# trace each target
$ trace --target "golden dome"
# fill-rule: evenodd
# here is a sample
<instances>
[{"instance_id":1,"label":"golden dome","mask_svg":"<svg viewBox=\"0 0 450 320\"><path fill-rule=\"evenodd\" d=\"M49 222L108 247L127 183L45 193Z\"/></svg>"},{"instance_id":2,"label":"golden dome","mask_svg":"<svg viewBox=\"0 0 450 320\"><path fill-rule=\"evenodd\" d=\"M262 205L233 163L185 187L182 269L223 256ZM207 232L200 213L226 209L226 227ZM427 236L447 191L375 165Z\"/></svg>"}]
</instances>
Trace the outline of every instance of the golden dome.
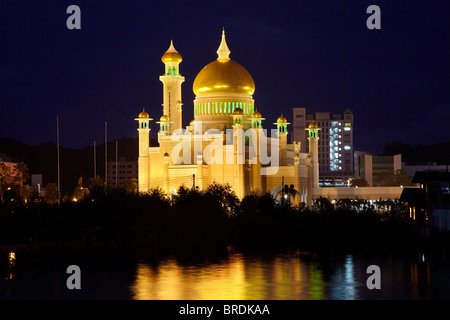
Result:
<instances>
[{"instance_id":1,"label":"golden dome","mask_svg":"<svg viewBox=\"0 0 450 320\"><path fill-rule=\"evenodd\" d=\"M203 68L194 80L193 90L196 95L202 94L221 93L240 93L252 95L255 90L255 85L253 79L246 69L236 62L229 60L215 60Z\"/></svg>"},{"instance_id":2,"label":"golden dome","mask_svg":"<svg viewBox=\"0 0 450 320\"><path fill-rule=\"evenodd\" d=\"M236 108L233 113L233 114L238 115L242 115L243 114L243 110L240 108Z\"/></svg>"},{"instance_id":3,"label":"golden dome","mask_svg":"<svg viewBox=\"0 0 450 320\"><path fill-rule=\"evenodd\" d=\"M143 110L139 115L138 117L141 118L149 118L149 114Z\"/></svg>"},{"instance_id":4,"label":"golden dome","mask_svg":"<svg viewBox=\"0 0 450 320\"><path fill-rule=\"evenodd\" d=\"M205 66L198 74L194 81L193 90L196 95L203 94L222 93L253 94L255 90L255 85L253 79L246 69L236 62L232 61L229 57L230 51L225 40L225 34L223 30L221 43L217 51L218 59Z\"/></svg>"},{"instance_id":5,"label":"golden dome","mask_svg":"<svg viewBox=\"0 0 450 320\"><path fill-rule=\"evenodd\" d=\"M160 121L170 121L170 119L167 115L163 115L162 117L161 115Z\"/></svg>"},{"instance_id":6,"label":"golden dome","mask_svg":"<svg viewBox=\"0 0 450 320\"><path fill-rule=\"evenodd\" d=\"M174 62L179 63L182 61L182 57L181 56L174 47L173 44L172 40L169 48L163 55L161 59L163 63L170 62Z\"/></svg>"},{"instance_id":7,"label":"golden dome","mask_svg":"<svg viewBox=\"0 0 450 320\"><path fill-rule=\"evenodd\" d=\"M282 115L277 119L277 123L286 123L287 121L287 119Z\"/></svg>"},{"instance_id":8,"label":"golden dome","mask_svg":"<svg viewBox=\"0 0 450 320\"><path fill-rule=\"evenodd\" d=\"M257 111L253 113L252 117L255 118L261 118L262 116L260 112Z\"/></svg>"},{"instance_id":9,"label":"golden dome","mask_svg":"<svg viewBox=\"0 0 450 320\"><path fill-rule=\"evenodd\" d=\"M318 126L315 122L311 122L308 127L311 128L318 128Z\"/></svg>"}]
</instances>

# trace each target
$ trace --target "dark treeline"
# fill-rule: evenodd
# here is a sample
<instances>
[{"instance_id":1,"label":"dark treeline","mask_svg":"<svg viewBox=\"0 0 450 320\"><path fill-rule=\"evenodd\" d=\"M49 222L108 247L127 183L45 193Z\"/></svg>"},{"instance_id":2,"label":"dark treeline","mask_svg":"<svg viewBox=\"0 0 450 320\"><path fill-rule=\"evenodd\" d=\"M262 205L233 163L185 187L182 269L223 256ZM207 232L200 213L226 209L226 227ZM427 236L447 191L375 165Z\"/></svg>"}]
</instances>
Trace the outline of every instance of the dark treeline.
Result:
<instances>
[{"instance_id":1,"label":"dark treeline","mask_svg":"<svg viewBox=\"0 0 450 320\"><path fill-rule=\"evenodd\" d=\"M391 155L402 154L402 161L408 163L409 165L420 164L425 164L431 162L435 162L442 165L450 165L450 140L449 142L433 144L431 145L423 145L419 144L413 145L404 143L396 142L392 142L387 144L383 147L383 151L381 155Z\"/></svg>"},{"instance_id":2,"label":"dark treeline","mask_svg":"<svg viewBox=\"0 0 450 320\"><path fill-rule=\"evenodd\" d=\"M43 174L43 187L51 183L57 183L57 147L55 143L48 142L37 145L28 145L18 140L9 138L4 138L0 137L0 153L3 153L10 158L12 162L23 162L27 164L30 174ZM86 181L94 177L94 149L93 145L77 149L60 146L60 160L61 190L62 194L71 195L80 177L84 177ZM133 138L125 137L118 140L118 157L122 157L128 160L137 160L138 156L138 138ZM97 175L104 177L105 172L105 144L97 141L96 150ZM108 142L107 150L108 152L108 160L114 160L116 148L115 141ZM157 145L157 141L152 140L151 145Z\"/></svg>"},{"instance_id":3,"label":"dark treeline","mask_svg":"<svg viewBox=\"0 0 450 320\"><path fill-rule=\"evenodd\" d=\"M150 247L157 245L159 249L176 250L197 249L201 247L225 248L229 245L251 248L258 250L275 246L292 246L306 248L356 248L410 246L415 244L415 237L408 232L408 218L402 204L395 201L385 201L382 205L383 211L377 210L367 202L344 200L332 204L326 199L318 199L313 207L292 208L288 201L278 202L269 194L250 194L240 201L229 186L214 184L204 191L181 187L173 197L167 198L161 190L156 189L144 194L131 194L121 190L94 189L84 198L76 202L69 201L63 202L59 205L52 205L37 201L26 204L16 201L2 204L0 208L0 243L27 241L31 236L35 243L41 241L53 241L55 235L60 239L71 238L76 240L89 234L103 235L110 240L116 240L119 236L122 242L135 243L139 241Z\"/></svg>"}]
</instances>

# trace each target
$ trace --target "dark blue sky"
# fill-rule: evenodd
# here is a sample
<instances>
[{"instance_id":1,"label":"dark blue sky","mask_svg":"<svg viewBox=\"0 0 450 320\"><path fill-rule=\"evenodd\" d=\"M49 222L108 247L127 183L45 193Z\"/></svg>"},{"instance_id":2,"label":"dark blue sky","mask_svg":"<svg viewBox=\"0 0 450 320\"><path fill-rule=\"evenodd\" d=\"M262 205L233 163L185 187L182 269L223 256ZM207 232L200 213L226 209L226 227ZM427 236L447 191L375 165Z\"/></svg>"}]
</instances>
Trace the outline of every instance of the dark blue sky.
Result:
<instances>
[{"instance_id":1,"label":"dark blue sky","mask_svg":"<svg viewBox=\"0 0 450 320\"><path fill-rule=\"evenodd\" d=\"M186 126L193 117L193 98L192 85L196 75L205 65L214 60L224 25L232 59L244 66L253 77L256 87L254 97L257 108L267 119L265 127L270 128L282 111L289 119L292 107L306 107L308 113L323 111L342 113L345 108L353 109L355 117L355 145L356 149L379 151L385 143L396 141L408 143L433 143L450 140L450 1L359 0L251 1L114 1L110 0L32 1L0 0L0 135L19 139L34 144L49 141L56 142L56 115L60 117L61 145L69 147L79 147L104 142L104 121L108 122L109 141L125 136L137 136L135 117L144 108L157 120L162 114L162 86L158 76L163 73L162 55L167 49L172 38L183 59L179 69L186 79L183 85L183 122ZM68 30L66 8L74 3L81 8L81 30ZM374 3L381 8L381 30L368 30L366 8Z\"/></svg>"}]
</instances>

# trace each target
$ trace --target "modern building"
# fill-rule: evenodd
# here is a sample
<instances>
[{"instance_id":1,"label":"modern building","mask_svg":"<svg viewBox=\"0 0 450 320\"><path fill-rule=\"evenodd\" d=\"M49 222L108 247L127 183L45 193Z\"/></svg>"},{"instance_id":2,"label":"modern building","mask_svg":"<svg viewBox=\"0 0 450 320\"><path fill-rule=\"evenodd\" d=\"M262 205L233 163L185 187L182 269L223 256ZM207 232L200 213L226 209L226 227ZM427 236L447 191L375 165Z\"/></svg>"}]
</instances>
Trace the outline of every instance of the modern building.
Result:
<instances>
[{"instance_id":1,"label":"modern building","mask_svg":"<svg viewBox=\"0 0 450 320\"><path fill-rule=\"evenodd\" d=\"M121 157L116 161L107 161L107 186L111 188L120 188L124 187L124 183L128 180L133 179L138 179L138 165L136 161L131 161Z\"/></svg>"},{"instance_id":2,"label":"modern building","mask_svg":"<svg viewBox=\"0 0 450 320\"><path fill-rule=\"evenodd\" d=\"M255 84L251 76L245 68L230 58L230 52L223 32L216 59L204 67L195 78L193 85L195 96L193 104L194 118L186 128L181 128L182 112L181 86L184 81L179 68L182 58L172 43L162 57L165 68L160 80L163 84L163 108L159 117L158 147L149 147L149 139L152 119L145 109L137 116L139 141L138 176L138 192L146 192L154 188L160 188L168 195L176 193L180 186L204 189L213 183L229 184L240 199L254 191L271 192L274 197L289 197L284 192L289 186L291 203L311 205L318 196L325 196L335 199L344 198L376 199L394 199L400 196L401 188L319 188L319 172L340 173L353 172L353 113L347 109L343 115L334 115L327 113L316 113L307 117L303 110L297 110L294 119L294 138L291 144L287 144L288 120L282 115L268 128L275 130L270 135L262 115L257 109L254 98ZM115 177L113 173L107 176Z\"/></svg>"},{"instance_id":3,"label":"modern building","mask_svg":"<svg viewBox=\"0 0 450 320\"><path fill-rule=\"evenodd\" d=\"M437 164L436 162L432 162L424 164L418 164L410 165L405 162L402 162L402 169L407 172L408 176L412 179L414 177L416 172L425 171L449 172L450 172L450 166L447 164Z\"/></svg>"},{"instance_id":4,"label":"modern building","mask_svg":"<svg viewBox=\"0 0 450 320\"><path fill-rule=\"evenodd\" d=\"M383 185L383 178L386 173L393 173L402 169L401 160L401 154L396 155L392 156L378 156L362 152L355 152L355 179L365 180L370 187L379 186Z\"/></svg>"},{"instance_id":5,"label":"modern building","mask_svg":"<svg viewBox=\"0 0 450 320\"><path fill-rule=\"evenodd\" d=\"M322 129L319 135L318 156L320 176L319 181L319 186L346 186L349 179L353 177L354 172L353 168L354 164L353 136L354 118L351 109L346 109L343 114L333 114L329 112L317 112L310 114L306 114L306 108L293 108L293 114L292 141L299 141L307 150L309 142L305 135L305 128L308 128L309 124L314 122Z\"/></svg>"},{"instance_id":6,"label":"modern building","mask_svg":"<svg viewBox=\"0 0 450 320\"><path fill-rule=\"evenodd\" d=\"M413 189L405 189L401 195L400 200L404 202L408 208L410 218L420 232L426 234L433 230L442 231L450 231L450 172L428 171L419 171L415 173L412 182L418 184L421 188Z\"/></svg>"}]
</instances>

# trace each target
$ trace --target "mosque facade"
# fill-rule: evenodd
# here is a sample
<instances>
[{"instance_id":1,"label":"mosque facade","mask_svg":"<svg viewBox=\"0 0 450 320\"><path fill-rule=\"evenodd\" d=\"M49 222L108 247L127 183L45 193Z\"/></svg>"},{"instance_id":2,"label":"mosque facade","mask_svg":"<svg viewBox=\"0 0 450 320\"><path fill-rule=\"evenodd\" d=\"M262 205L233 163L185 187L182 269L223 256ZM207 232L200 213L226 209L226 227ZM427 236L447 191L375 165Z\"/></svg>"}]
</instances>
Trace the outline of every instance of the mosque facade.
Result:
<instances>
[{"instance_id":1,"label":"mosque facade","mask_svg":"<svg viewBox=\"0 0 450 320\"><path fill-rule=\"evenodd\" d=\"M159 77L163 85L163 95L162 114L157 123L159 147L150 147L149 143L151 126L153 120L144 109L137 117L139 141L138 176L138 192L146 192L155 188L161 188L167 195L175 193L181 185L203 189L214 183L229 184L240 199L253 192L270 192L275 197L289 197L292 204L298 205L302 203L310 205L317 196L339 197L339 188L319 188L319 169L318 152L319 128L316 123L310 123L307 129L308 143L308 150L303 150L300 142L287 143L288 128L289 124L282 113L275 123L265 128L265 119L257 109L253 95L256 87L251 76L245 68L230 58L230 53L223 30L220 45L217 51L217 59L208 64L199 72L194 81L193 86L195 97L193 104L194 118L187 127L182 128L182 84L185 79L180 73L181 56L172 43L161 59L165 66L164 74ZM365 193L372 198L388 198L393 199L400 196L401 190L380 190L358 190L359 197L364 198ZM345 190L345 197L352 197L351 190Z\"/></svg>"}]
</instances>

